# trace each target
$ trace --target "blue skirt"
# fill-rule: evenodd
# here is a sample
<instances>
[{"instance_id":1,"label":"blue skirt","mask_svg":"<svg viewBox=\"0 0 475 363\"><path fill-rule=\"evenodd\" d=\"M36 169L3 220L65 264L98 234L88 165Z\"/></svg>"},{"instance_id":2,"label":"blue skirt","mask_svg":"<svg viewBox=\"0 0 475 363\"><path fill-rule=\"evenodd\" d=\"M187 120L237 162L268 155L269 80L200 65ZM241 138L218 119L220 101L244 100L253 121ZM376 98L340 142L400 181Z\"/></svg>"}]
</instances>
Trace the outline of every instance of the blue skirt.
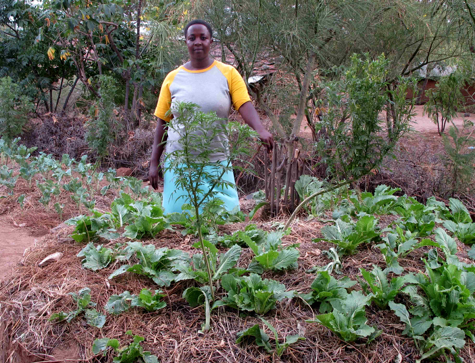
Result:
<instances>
[{"instance_id":1,"label":"blue skirt","mask_svg":"<svg viewBox=\"0 0 475 363\"><path fill-rule=\"evenodd\" d=\"M186 191L176 186L175 183L176 176L173 170L167 168L165 164L164 181L163 202L164 214L175 213L182 213L182 204L189 204L189 199ZM214 198L220 198L224 203L225 210L232 211L236 206L239 210L239 200L237 191L235 185L234 175L231 168L225 172L222 179L232 184L234 187L227 185L214 187ZM222 168L217 168L212 166L205 167L206 173L213 174L217 172L222 172ZM212 186L213 185L205 180L201 188L205 195ZM220 163L225 166L229 162L225 161L221 161Z\"/></svg>"}]
</instances>

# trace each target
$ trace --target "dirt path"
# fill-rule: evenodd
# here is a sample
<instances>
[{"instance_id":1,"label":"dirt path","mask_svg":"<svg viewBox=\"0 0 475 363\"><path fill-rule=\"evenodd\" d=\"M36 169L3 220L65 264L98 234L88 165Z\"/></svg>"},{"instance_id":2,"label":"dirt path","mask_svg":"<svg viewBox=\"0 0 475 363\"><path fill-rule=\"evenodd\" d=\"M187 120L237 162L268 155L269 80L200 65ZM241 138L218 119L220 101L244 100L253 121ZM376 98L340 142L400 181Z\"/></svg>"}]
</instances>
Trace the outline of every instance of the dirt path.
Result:
<instances>
[{"instance_id":1,"label":"dirt path","mask_svg":"<svg viewBox=\"0 0 475 363\"><path fill-rule=\"evenodd\" d=\"M14 226L10 220L4 217L0 219L0 280L1 280L11 275L15 266L21 259L26 248L33 246L39 239L38 237L33 237L28 234L28 230L24 228Z\"/></svg>"},{"instance_id":2,"label":"dirt path","mask_svg":"<svg viewBox=\"0 0 475 363\"><path fill-rule=\"evenodd\" d=\"M432 133L433 132L437 133L437 125L424 113L423 108L425 106L415 106L416 115L414 118L414 122L412 125L412 127L415 131ZM471 121L475 124L475 114L471 113L469 117L464 117L464 113L457 113L457 115L454 119L454 122L457 127L463 126L463 120L467 120ZM446 127L447 131L452 125L447 123Z\"/></svg>"}]
</instances>

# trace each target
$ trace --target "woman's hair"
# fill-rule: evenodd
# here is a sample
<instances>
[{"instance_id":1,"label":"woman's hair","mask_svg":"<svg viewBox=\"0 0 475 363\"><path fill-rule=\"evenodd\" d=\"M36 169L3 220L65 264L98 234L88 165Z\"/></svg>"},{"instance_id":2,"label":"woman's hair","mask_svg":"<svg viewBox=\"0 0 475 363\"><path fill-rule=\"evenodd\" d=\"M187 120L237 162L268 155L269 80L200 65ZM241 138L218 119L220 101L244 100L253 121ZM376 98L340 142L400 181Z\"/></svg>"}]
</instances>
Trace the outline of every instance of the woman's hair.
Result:
<instances>
[{"instance_id":1,"label":"woman's hair","mask_svg":"<svg viewBox=\"0 0 475 363\"><path fill-rule=\"evenodd\" d=\"M210 34L210 38L214 37L213 36L213 31L211 25L207 22L203 20L197 19L191 21L185 26L184 31L185 39L187 35L188 28L193 25L198 24L204 25L208 30Z\"/></svg>"}]
</instances>

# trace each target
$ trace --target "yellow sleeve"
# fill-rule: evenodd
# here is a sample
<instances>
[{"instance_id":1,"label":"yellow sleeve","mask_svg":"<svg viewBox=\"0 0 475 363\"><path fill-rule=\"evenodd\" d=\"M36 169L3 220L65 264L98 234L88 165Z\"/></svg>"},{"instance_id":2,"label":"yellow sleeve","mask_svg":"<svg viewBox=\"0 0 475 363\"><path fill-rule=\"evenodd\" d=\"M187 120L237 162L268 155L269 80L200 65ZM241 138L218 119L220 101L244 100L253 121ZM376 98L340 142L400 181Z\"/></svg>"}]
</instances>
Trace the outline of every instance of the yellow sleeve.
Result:
<instances>
[{"instance_id":1,"label":"yellow sleeve","mask_svg":"<svg viewBox=\"0 0 475 363\"><path fill-rule=\"evenodd\" d=\"M237 70L233 66L217 61L215 61L218 68L226 78L227 80L231 97L234 108L237 110L245 103L250 101L249 95L247 91L246 85L243 79Z\"/></svg>"},{"instance_id":2,"label":"yellow sleeve","mask_svg":"<svg viewBox=\"0 0 475 363\"><path fill-rule=\"evenodd\" d=\"M172 97L171 96L170 87L176 74L178 71L178 69L169 73L166 77L162 85L160 93L154 115L167 122L168 122L172 119L172 115L165 116L170 109Z\"/></svg>"},{"instance_id":3,"label":"yellow sleeve","mask_svg":"<svg viewBox=\"0 0 475 363\"><path fill-rule=\"evenodd\" d=\"M237 70L233 66L230 75L230 79L228 79L230 90L231 97L234 108L237 110L245 103L250 101L250 99L245 82Z\"/></svg>"}]
</instances>

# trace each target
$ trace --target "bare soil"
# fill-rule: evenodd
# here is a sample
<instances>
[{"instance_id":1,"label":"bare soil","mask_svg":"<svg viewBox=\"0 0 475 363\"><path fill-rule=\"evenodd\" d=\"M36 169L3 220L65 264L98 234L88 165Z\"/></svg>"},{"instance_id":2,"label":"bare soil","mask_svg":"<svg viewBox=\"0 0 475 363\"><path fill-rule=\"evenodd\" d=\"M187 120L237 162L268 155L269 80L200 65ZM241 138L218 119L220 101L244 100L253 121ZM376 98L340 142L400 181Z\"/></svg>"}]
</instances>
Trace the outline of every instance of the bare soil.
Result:
<instances>
[{"instance_id":1,"label":"bare soil","mask_svg":"<svg viewBox=\"0 0 475 363\"><path fill-rule=\"evenodd\" d=\"M26 249L27 249L33 246L38 242L38 238L31 236L25 225L22 223L19 224L12 220L5 217L0 218L0 250L2 251L0 255L0 280L11 276L15 267L23 256Z\"/></svg>"}]
</instances>

